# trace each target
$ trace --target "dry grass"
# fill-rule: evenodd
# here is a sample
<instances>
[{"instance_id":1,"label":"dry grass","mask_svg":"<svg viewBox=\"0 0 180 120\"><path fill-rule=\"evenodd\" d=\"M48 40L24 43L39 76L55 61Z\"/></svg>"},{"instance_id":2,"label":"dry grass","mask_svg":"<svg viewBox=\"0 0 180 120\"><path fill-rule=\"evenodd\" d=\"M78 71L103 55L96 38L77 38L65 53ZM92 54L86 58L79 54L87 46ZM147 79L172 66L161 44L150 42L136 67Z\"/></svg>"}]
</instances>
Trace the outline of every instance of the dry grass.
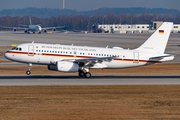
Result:
<instances>
[{"instance_id":1,"label":"dry grass","mask_svg":"<svg viewBox=\"0 0 180 120\"><path fill-rule=\"evenodd\" d=\"M173 85L165 86L167 85L157 86L150 85L148 86L130 86L125 86L24 86L18 87L10 86L0 87L0 120L45 120L55 120L59 119L68 120L110 120L129 119L142 120L146 119L150 120L159 119L180 119L180 86ZM170 64L159 64L135 68L123 69L113 69L103 70L97 69L91 70L92 74L157 74L180 74L180 64L176 63L172 63ZM28 68L24 66L0 66L0 75L25 75L25 72ZM61 72L48 71L46 66L32 66L32 74L65 74Z\"/></svg>"},{"instance_id":2,"label":"dry grass","mask_svg":"<svg viewBox=\"0 0 180 120\"><path fill-rule=\"evenodd\" d=\"M55 120L59 119L68 120L108 120L131 119L152 119L150 120L159 119L180 119L180 86L26 86L22 87L0 87L1 94L0 95L0 120L45 120Z\"/></svg>"},{"instance_id":3,"label":"dry grass","mask_svg":"<svg viewBox=\"0 0 180 120\"><path fill-rule=\"evenodd\" d=\"M165 64L157 64L146 66L138 67L134 68L120 69L103 69L105 70L99 69L91 69L91 71L92 75L97 74L119 74L117 75L126 74L180 74L180 64L178 63L167 63ZM27 67L25 66L0 66L0 75L25 75L25 71L27 70ZM47 66L33 66L31 70L32 74L40 74L44 75L51 74L78 74L76 73L65 73L61 72L49 71L47 68Z\"/></svg>"}]
</instances>

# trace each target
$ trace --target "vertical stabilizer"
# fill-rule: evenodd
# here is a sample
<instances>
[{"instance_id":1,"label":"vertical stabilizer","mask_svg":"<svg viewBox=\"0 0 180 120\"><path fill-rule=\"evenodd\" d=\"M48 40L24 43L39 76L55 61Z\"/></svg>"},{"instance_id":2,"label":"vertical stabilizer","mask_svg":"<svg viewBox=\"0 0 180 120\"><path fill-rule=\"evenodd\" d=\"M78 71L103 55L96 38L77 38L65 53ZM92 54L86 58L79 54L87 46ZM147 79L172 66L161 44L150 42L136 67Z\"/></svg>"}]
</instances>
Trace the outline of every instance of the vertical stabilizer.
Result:
<instances>
[{"instance_id":1,"label":"vertical stabilizer","mask_svg":"<svg viewBox=\"0 0 180 120\"><path fill-rule=\"evenodd\" d=\"M151 52L164 53L169 37L169 35L170 35L173 24L172 22L164 22L149 38L138 48L136 49L138 50L147 51Z\"/></svg>"}]
</instances>

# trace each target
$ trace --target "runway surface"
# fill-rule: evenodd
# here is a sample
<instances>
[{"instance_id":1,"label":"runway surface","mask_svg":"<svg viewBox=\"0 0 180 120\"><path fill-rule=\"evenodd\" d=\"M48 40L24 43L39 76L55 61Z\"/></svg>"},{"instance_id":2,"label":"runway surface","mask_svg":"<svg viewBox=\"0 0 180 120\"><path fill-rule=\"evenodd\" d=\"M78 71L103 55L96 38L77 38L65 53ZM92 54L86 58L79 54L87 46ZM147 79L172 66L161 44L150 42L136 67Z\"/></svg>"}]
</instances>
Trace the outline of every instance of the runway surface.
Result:
<instances>
[{"instance_id":1,"label":"runway surface","mask_svg":"<svg viewBox=\"0 0 180 120\"><path fill-rule=\"evenodd\" d=\"M180 75L124 75L120 76L114 75L110 75L106 76L102 75L93 76L90 78L80 78L77 76L72 75L70 76L54 76L48 75L44 76L38 75L34 75L36 76L0 76L0 86L20 86L39 85L54 85L52 86L61 85L180 85Z\"/></svg>"}]
</instances>

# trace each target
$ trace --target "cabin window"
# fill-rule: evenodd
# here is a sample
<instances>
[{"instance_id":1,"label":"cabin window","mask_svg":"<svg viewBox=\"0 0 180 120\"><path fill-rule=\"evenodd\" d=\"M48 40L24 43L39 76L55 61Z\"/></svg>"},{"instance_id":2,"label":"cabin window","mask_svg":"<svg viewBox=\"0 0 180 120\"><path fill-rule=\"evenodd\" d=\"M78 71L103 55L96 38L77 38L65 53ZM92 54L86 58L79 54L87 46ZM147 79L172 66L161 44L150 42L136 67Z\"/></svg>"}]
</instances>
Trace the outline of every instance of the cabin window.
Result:
<instances>
[{"instance_id":1,"label":"cabin window","mask_svg":"<svg viewBox=\"0 0 180 120\"><path fill-rule=\"evenodd\" d=\"M23 48L19 48L19 51L23 50L21 49Z\"/></svg>"}]
</instances>

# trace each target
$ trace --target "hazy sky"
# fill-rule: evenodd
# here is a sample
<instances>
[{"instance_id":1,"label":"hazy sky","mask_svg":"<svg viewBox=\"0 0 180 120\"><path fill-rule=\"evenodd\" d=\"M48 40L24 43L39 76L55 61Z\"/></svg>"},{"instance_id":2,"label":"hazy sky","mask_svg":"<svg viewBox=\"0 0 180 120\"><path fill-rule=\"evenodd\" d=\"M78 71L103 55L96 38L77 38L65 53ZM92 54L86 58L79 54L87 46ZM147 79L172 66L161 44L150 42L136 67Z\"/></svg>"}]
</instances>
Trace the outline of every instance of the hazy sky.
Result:
<instances>
[{"instance_id":1,"label":"hazy sky","mask_svg":"<svg viewBox=\"0 0 180 120\"><path fill-rule=\"evenodd\" d=\"M70 9L74 9L79 11L86 10L91 10L104 7L138 7L157 8L168 8L179 9L180 11L180 0L65 0L66 5L65 3L66 8ZM4 9L23 8L29 7L46 8L62 8L62 0L0 0L0 10Z\"/></svg>"}]
</instances>

